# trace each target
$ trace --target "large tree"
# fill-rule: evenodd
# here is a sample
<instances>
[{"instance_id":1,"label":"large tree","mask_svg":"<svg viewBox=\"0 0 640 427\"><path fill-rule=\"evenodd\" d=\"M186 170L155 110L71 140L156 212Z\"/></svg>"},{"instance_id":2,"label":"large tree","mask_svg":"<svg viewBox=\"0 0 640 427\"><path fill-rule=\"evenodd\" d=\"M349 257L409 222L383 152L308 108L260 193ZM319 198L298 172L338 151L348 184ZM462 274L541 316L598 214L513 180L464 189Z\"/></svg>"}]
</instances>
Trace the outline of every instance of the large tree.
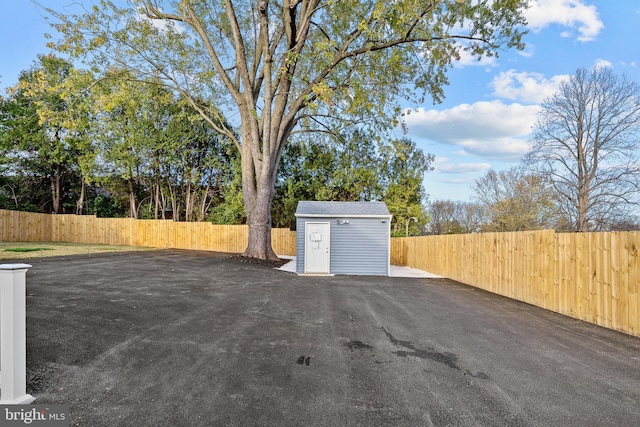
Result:
<instances>
[{"instance_id":1,"label":"large tree","mask_svg":"<svg viewBox=\"0 0 640 427\"><path fill-rule=\"evenodd\" d=\"M19 82L8 90L10 96L2 101L0 108L0 162L12 165L10 174L43 178L47 180L50 192L47 210L54 213L62 213L64 197L69 193L69 186L66 180L71 173L77 173L81 164L91 152L85 139L86 117L82 113L82 109L73 109L72 104L81 105L84 97L80 92L70 97L70 88L76 88L86 81L87 74L73 68L69 62L52 55L41 55L31 68L20 73Z\"/></svg>"},{"instance_id":2,"label":"large tree","mask_svg":"<svg viewBox=\"0 0 640 427\"><path fill-rule=\"evenodd\" d=\"M624 76L618 76L608 67L595 67L590 69L579 69L567 80L560 84L558 91L543 102L539 120L535 128L531 151L527 159L537 173L549 178L557 194L557 202L564 215L570 219L576 232L603 229L633 203L637 203L640 190L640 167L638 141L640 126L640 86Z\"/></svg>"},{"instance_id":3,"label":"large tree","mask_svg":"<svg viewBox=\"0 0 640 427\"><path fill-rule=\"evenodd\" d=\"M135 73L137 79L160 78L180 92L214 128L234 140L241 155L243 198L250 232L245 256L261 258L276 258L271 246L271 226L270 209L279 162L285 145L294 130L304 124L307 128L326 125L328 118L367 117L392 126L399 96L430 95L436 102L442 98L446 71L464 52L477 57L496 55L504 47L522 48L523 9L527 0L342 0L262 0L256 1L130 0L127 7L118 7L107 0L76 16L50 11L60 22L55 26L65 37L56 47L77 56L84 56L99 68L116 63ZM238 135L215 118L216 113L198 103L198 99L216 100L215 106L237 113Z\"/></svg>"}]
</instances>

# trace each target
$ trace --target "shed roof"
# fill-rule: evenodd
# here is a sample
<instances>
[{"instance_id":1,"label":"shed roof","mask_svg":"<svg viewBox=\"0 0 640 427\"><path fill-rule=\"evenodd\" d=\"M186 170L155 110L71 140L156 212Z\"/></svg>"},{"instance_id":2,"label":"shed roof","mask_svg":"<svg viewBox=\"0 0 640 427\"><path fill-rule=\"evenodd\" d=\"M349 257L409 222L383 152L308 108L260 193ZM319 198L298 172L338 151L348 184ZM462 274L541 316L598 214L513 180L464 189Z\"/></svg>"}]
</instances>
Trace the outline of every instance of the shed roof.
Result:
<instances>
[{"instance_id":1,"label":"shed roof","mask_svg":"<svg viewBox=\"0 0 640 427\"><path fill-rule=\"evenodd\" d=\"M295 216L366 216L391 217L389 210L384 202L347 202L325 201L299 201L297 207Z\"/></svg>"}]
</instances>

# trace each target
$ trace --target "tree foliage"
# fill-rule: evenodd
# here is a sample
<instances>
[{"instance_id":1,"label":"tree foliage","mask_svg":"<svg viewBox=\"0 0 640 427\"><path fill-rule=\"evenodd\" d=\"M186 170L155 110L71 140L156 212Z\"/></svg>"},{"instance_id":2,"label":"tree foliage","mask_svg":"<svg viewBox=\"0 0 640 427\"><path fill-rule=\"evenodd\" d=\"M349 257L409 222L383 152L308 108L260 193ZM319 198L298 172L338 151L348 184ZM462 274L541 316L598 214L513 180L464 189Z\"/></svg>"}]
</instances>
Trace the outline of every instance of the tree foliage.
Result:
<instances>
[{"instance_id":1,"label":"tree foliage","mask_svg":"<svg viewBox=\"0 0 640 427\"><path fill-rule=\"evenodd\" d=\"M192 106L162 85L149 85L122 78L122 71L111 71L119 74L118 79L108 75L96 81L89 72L72 67L69 63L52 55L40 57L31 69L22 72L18 84L9 90L9 96L0 100L0 154L2 207L58 213L97 213L101 215L124 215L163 218L168 211L175 219L204 220L213 204L222 204L239 163L237 153L232 147L232 142L213 129Z\"/></svg>"},{"instance_id":2,"label":"tree foliage","mask_svg":"<svg viewBox=\"0 0 640 427\"><path fill-rule=\"evenodd\" d=\"M640 191L640 169L638 141L640 126L640 86L624 76L616 76L609 67L596 67L591 69L579 69L566 81L562 83L555 94L543 102L527 161L536 173L548 177L556 193L556 203L575 231L584 231L605 229L637 202Z\"/></svg>"},{"instance_id":3,"label":"tree foliage","mask_svg":"<svg viewBox=\"0 0 640 427\"><path fill-rule=\"evenodd\" d=\"M201 221L205 219L212 204L221 203L225 189L232 179L233 168L238 166L237 156L231 149L232 142L208 125L191 105L160 84L150 85L122 78L122 71L114 71L119 74L118 78L108 78L94 86L95 104L95 117L93 134L101 155L101 162L98 182L112 182L111 177L116 176L126 188L130 217L140 217L165 218L169 211L174 219L194 220Z\"/></svg>"},{"instance_id":4,"label":"tree foliage","mask_svg":"<svg viewBox=\"0 0 640 427\"><path fill-rule=\"evenodd\" d=\"M279 172L272 215L275 225L294 228L295 224L295 212L298 200L369 201L376 200L385 201L394 219L392 233L404 236L406 223L411 217L417 220L410 223L412 235L420 234L420 227L426 223L427 217L424 205L427 199L423 186L424 174L430 170L434 157L429 154L425 154L410 140L405 138L385 140L376 138L375 134L356 129L353 133L341 135L337 138L327 135L324 141L317 136L307 139L302 139L287 145Z\"/></svg>"},{"instance_id":5,"label":"tree foliage","mask_svg":"<svg viewBox=\"0 0 640 427\"><path fill-rule=\"evenodd\" d=\"M417 148L414 142L406 138L392 140L388 145L382 147L383 162L380 174L386 186L383 198L393 216L392 229L392 234L403 236L409 228L410 235L417 235L421 234L420 228L427 222L428 218L424 205L427 198L423 185L424 174L432 169L431 165L434 159L433 155L429 154L425 155L422 151Z\"/></svg>"},{"instance_id":6,"label":"tree foliage","mask_svg":"<svg viewBox=\"0 0 640 427\"><path fill-rule=\"evenodd\" d=\"M78 171L79 161L87 150L83 130L85 122L72 112L69 95L69 87L74 85L83 78L68 62L52 55L40 56L32 68L21 73L18 84L9 90L10 96L2 101L2 110L0 128L0 148L4 163L10 165L10 171L15 175L24 175L48 181L47 186L51 191L47 209L54 213L62 213L65 194L65 178L70 174Z\"/></svg>"},{"instance_id":7,"label":"tree foliage","mask_svg":"<svg viewBox=\"0 0 640 427\"><path fill-rule=\"evenodd\" d=\"M296 129L326 129L329 122L339 119L367 119L384 127L392 125L397 114L397 97L429 96L437 102L444 96L443 87L447 84L446 71L464 50L477 57L496 55L504 47L523 48L521 41L525 0L445 0L439 1L335 0L189 1L132 0L127 7L119 7L105 0L100 5L75 16L52 12L59 20L55 27L65 36L55 47L76 57L84 57L97 69L105 69L115 64L133 74L140 80L159 79L181 93L212 127L235 142L241 156L242 190L249 231L249 242L245 255L261 258L274 258L270 236L270 209L280 160L285 146ZM223 110L234 111L239 119L239 132L223 125L217 109L210 109L199 100L205 100Z\"/></svg>"},{"instance_id":8,"label":"tree foliage","mask_svg":"<svg viewBox=\"0 0 640 427\"><path fill-rule=\"evenodd\" d=\"M528 172L522 167L515 166L500 172L491 169L483 176L475 180L473 188L475 196L485 215L484 231L518 231L548 228L554 228L557 218L552 192L548 182L543 176Z\"/></svg>"},{"instance_id":9,"label":"tree foliage","mask_svg":"<svg viewBox=\"0 0 640 427\"><path fill-rule=\"evenodd\" d=\"M7 147L14 147L12 136L21 137L32 135L29 144L34 147L45 145L46 132L43 123L59 123L59 134L74 136L74 150L63 148L69 159L61 192L65 195L61 212L84 212L107 216L124 216L147 218L168 218L200 221L206 218L217 223L238 224L246 221L243 204L239 158L232 142L209 126L189 104L162 85L150 85L122 78L123 71L111 70L121 78L90 79L87 72L70 67L66 77L60 78L56 85L29 85L29 99L23 97L25 91L15 91L13 96L2 100L3 132ZM314 134L303 134L287 148L280 168L273 212L274 226L295 227L295 210L299 200L336 200L341 201L386 200L394 217L394 233L404 236L406 221L415 217L418 221L409 221L411 234L418 234L426 219L423 205L426 200L422 180L433 160L408 139L380 139L377 133L364 128L340 135L336 133ZM0 206L13 209L45 211L51 200L41 183L48 177L35 173L25 174L24 156L10 157L11 152L20 154L20 150L4 150ZM54 89L65 109L39 101ZM28 160L38 165L47 162L48 151L30 153Z\"/></svg>"}]
</instances>

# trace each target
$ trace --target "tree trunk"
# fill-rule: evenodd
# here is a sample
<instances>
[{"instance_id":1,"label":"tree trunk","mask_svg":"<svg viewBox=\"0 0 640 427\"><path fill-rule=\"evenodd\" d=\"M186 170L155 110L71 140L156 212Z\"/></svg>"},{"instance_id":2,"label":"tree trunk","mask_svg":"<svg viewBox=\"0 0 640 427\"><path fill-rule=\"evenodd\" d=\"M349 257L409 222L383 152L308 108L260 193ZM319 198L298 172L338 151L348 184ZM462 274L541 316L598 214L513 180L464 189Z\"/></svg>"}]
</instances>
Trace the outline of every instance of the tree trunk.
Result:
<instances>
[{"instance_id":1,"label":"tree trunk","mask_svg":"<svg viewBox=\"0 0 640 427\"><path fill-rule=\"evenodd\" d=\"M78 215L82 215L85 196L86 194L86 181L83 175L81 178L81 192L76 204L76 210L75 214Z\"/></svg>"},{"instance_id":2,"label":"tree trunk","mask_svg":"<svg viewBox=\"0 0 640 427\"><path fill-rule=\"evenodd\" d=\"M19 210L19 203L18 199L16 195L15 188L13 185L10 185L9 189L10 188L12 193L12 197L14 201L16 210Z\"/></svg>"},{"instance_id":3,"label":"tree trunk","mask_svg":"<svg viewBox=\"0 0 640 427\"><path fill-rule=\"evenodd\" d=\"M248 227L248 245L242 256L266 260L275 260L279 259L273 250L271 240L271 214L270 209L273 196L276 173L276 169L273 165L273 161L264 156L264 162L270 162L270 166L262 162L256 167L252 156L250 144L242 146L243 153L241 157L242 165L243 195Z\"/></svg>"},{"instance_id":4,"label":"tree trunk","mask_svg":"<svg viewBox=\"0 0 640 427\"><path fill-rule=\"evenodd\" d=\"M62 212L61 193L62 181L61 170L60 166L56 166L54 172L50 178L52 198L52 205L54 214L58 214Z\"/></svg>"},{"instance_id":5,"label":"tree trunk","mask_svg":"<svg viewBox=\"0 0 640 427\"><path fill-rule=\"evenodd\" d=\"M203 191L201 195L199 214L197 220L199 223L205 220L207 212L211 204L211 198L209 197L209 193L211 186L210 182Z\"/></svg>"},{"instance_id":6,"label":"tree trunk","mask_svg":"<svg viewBox=\"0 0 640 427\"><path fill-rule=\"evenodd\" d=\"M271 217L270 213L271 201L271 197L265 194L273 192L269 188L263 189L258 188L257 196L251 208L248 208L245 197L245 209L247 214L248 230L248 245L242 256L267 260L277 260L279 259L273 250L271 240Z\"/></svg>"},{"instance_id":7,"label":"tree trunk","mask_svg":"<svg viewBox=\"0 0 640 427\"><path fill-rule=\"evenodd\" d=\"M588 214L587 204L589 199L588 195L583 189L581 185L578 191L578 202L577 211L578 215L577 217L576 232L585 232L589 231Z\"/></svg>"},{"instance_id":8,"label":"tree trunk","mask_svg":"<svg viewBox=\"0 0 640 427\"><path fill-rule=\"evenodd\" d=\"M175 217L177 213L179 218L179 212L176 210L178 209L177 205L176 194L175 194L173 186L169 183L168 188L169 192L169 196L171 204L172 214L172 221L176 221L180 219Z\"/></svg>"},{"instance_id":9,"label":"tree trunk","mask_svg":"<svg viewBox=\"0 0 640 427\"><path fill-rule=\"evenodd\" d=\"M160 186L160 193L159 193L161 200L161 217L163 220L166 219L167 202L166 197L164 190Z\"/></svg>"},{"instance_id":10,"label":"tree trunk","mask_svg":"<svg viewBox=\"0 0 640 427\"><path fill-rule=\"evenodd\" d=\"M160 199L160 180L157 176L156 179L154 191L154 217L157 221L159 219ZM163 214L163 218L164 220L164 216Z\"/></svg>"},{"instance_id":11,"label":"tree trunk","mask_svg":"<svg viewBox=\"0 0 640 427\"><path fill-rule=\"evenodd\" d=\"M193 203L192 193L191 186L191 182L192 181L188 180L187 181L185 189L185 221L188 222L192 221Z\"/></svg>"},{"instance_id":12,"label":"tree trunk","mask_svg":"<svg viewBox=\"0 0 640 427\"><path fill-rule=\"evenodd\" d=\"M130 217L136 219L138 215L137 214L137 207L135 199L135 192L132 178L127 180L129 193L130 213Z\"/></svg>"}]
</instances>

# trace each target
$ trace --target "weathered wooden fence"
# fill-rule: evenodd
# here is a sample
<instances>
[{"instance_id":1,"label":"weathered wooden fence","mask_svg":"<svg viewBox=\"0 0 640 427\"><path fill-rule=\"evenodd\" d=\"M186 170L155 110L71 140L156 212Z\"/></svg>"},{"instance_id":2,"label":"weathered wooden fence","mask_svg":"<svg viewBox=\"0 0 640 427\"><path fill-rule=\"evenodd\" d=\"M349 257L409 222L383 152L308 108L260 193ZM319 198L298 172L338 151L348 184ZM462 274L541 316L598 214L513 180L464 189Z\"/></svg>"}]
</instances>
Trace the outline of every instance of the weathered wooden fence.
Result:
<instances>
[{"instance_id":1,"label":"weathered wooden fence","mask_svg":"<svg viewBox=\"0 0 640 427\"><path fill-rule=\"evenodd\" d=\"M392 239L392 264L404 265L421 269L498 294L605 327L640 337L640 265L638 253L640 246L640 232L582 233L561 233L545 230L521 232L412 237Z\"/></svg>"},{"instance_id":2,"label":"weathered wooden fence","mask_svg":"<svg viewBox=\"0 0 640 427\"><path fill-rule=\"evenodd\" d=\"M536 231L394 238L391 244L391 262L424 270L498 294L635 336L640 336L640 264L638 252L640 245L640 232L584 233L556 233L551 230ZM0 241L59 241L83 243L99 243L240 253L246 248L248 227L242 226L150 220L104 219L92 216L52 215L0 210ZM295 232L285 229L272 229L272 241L275 252L282 255L295 255Z\"/></svg>"},{"instance_id":3,"label":"weathered wooden fence","mask_svg":"<svg viewBox=\"0 0 640 427\"><path fill-rule=\"evenodd\" d=\"M241 253L246 249L248 232L246 225L216 225L206 222L177 222L170 220L138 220L127 218L98 218L94 216L60 215L53 215L0 210L0 241L42 241L105 244L215 251L235 253ZM282 255L295 255L295 233L287 229L272 229L272 244L276 253Z\"/></svg>"}]
</instances>

